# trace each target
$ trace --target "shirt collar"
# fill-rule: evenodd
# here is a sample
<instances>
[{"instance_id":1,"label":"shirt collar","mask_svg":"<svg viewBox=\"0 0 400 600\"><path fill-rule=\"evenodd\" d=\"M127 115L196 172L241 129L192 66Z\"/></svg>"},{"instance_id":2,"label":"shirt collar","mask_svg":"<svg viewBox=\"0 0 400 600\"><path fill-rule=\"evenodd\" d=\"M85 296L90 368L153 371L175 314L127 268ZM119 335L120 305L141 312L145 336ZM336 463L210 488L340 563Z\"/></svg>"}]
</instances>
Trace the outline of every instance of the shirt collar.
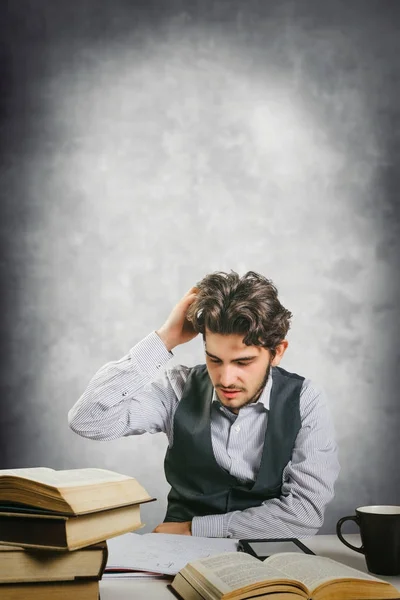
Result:
<instances>
[{"instance_id":1,"label":"shirt collar","mask_svg":"<svg viewBox=\"0 0 400 600\"><path fill-rule=\"evenodd\" d=\"M273 368L271 368L267 382L260 396L257 401L253 403L254 405L258 404L262 404L268 411L270 407L270 399L273 380L272 374ZM216 403L221 404L216 393L215 389L214 387L212 401Z\"/></svg>"}]
</instances>

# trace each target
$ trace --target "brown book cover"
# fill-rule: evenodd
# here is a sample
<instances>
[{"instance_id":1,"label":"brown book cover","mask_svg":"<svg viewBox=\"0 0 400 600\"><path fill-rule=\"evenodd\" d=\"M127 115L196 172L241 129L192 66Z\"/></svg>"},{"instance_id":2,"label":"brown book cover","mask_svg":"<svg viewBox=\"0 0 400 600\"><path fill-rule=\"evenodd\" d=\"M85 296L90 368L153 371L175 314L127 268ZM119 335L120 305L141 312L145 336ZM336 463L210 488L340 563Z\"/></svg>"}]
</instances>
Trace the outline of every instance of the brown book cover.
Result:
<instances>
[{"instance_id":1,"label":"brown book cover","mask_svg":"<svg viewBox=\"0 0 400 600\"><path fill-rule=\"evenodd\" d=\"M72 552L68 551L58 552L47 550L28 549L16 546L0 545L0 584L7 583L14 583L64 581L83 579L100 580L104 572L108 556L107 543L103 542Z\"/></svg>"},{"instance_id":2,"label":"brown book cover","mask_svg":"<svg viewBox=\"0 0 400 600\"><path fill-rule=\"evenodd\" d=\"M142 525L140 514L140 504L129 505L107 510L74 516L59 515L52 513L39 512L4 511L0 512L0 544L56 550L75 550L132 531L139 529Z\"/></svg>"}]
</instances>

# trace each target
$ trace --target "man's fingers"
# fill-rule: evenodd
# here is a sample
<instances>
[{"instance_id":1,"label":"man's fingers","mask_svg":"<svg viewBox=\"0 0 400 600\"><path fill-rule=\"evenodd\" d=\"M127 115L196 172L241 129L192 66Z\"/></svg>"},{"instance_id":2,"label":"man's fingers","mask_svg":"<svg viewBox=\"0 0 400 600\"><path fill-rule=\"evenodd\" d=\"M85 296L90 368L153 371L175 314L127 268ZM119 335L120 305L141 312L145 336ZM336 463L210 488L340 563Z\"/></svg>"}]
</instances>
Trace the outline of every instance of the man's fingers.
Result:
<instances>
[{"instance_id":1,"label":"man's fingers","mask_svg":"<svg viewBox=\"0 0 400 600\"><path fill-rule=\"evenodd\" d=\"M188 291L182 299L181 301L184 307L187 307L196 299L197 295L197 290L196 292L192 292ZM198 289L196 288L191 288L194 289Z\"/></svg>"},{"instance_id":2,"label":"man's fingers","mask_svg":"<svg viewBox=\"0 0 400 600\"><path fill-rule=\"evenodd\" d=\"M198 293L199 289L198 287L194 286L192 287L186 292L185 296L188 296L194 293Z\"/></svg>"}]
</instances>

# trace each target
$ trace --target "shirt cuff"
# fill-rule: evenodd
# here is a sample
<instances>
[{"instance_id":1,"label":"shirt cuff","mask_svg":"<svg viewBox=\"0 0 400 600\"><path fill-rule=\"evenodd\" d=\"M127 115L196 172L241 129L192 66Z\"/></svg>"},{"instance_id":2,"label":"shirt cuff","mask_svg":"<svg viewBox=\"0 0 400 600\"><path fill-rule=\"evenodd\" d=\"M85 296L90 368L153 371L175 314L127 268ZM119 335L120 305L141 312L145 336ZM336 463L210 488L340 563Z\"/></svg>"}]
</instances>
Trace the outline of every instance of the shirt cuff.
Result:
<instances>
[{"instance_id":1,"label":"shirt cuff","mask_svg":"<svg viewBox=\"0 0 400 600\"><path fill-rule=\"evenodd\" d=\"M173 353L168 350L163 342L156 332L154 331L147 336L132 348L129 354L141 370L147 374L153 379L157 377L160 371L173 356Z\"/></svg>"},{"instance_id":2,"label":"shirt cuff","mask_svg":"<svg viewBox=\"0 0 400 600\"><path fill-rule=\"evenodd\" d=\"M198 537L205 537L222 538L227 537L227 515L221 514L223 515L209 515L201 517L193 517L191 528L192 535Z\"/></svg>"}]
</instances>

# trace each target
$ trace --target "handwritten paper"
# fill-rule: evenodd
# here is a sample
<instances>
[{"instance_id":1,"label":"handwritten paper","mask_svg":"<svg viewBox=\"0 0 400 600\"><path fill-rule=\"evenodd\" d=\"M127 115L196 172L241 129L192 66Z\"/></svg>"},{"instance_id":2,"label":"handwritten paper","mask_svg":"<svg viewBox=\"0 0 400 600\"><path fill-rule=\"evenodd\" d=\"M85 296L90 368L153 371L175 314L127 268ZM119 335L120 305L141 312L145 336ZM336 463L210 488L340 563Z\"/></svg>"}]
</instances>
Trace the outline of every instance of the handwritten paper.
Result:
<instances>
[{"instance_id":1,"label":"handwritten paper","mask_svg":"<svg viewBox=\"0 0 400 600\"><path fill-rule=\"evenodd\" d=\"M206 538L169 534L157 534L153 533L143 534L129 533L107 540L108 550L108 560L106 570L110 570L143 571L173 575L177 573L189 562L202 558L210 557L217 554L237 551L238 547L237 540L222 538Z\"/></svg>"}]
</instances>

